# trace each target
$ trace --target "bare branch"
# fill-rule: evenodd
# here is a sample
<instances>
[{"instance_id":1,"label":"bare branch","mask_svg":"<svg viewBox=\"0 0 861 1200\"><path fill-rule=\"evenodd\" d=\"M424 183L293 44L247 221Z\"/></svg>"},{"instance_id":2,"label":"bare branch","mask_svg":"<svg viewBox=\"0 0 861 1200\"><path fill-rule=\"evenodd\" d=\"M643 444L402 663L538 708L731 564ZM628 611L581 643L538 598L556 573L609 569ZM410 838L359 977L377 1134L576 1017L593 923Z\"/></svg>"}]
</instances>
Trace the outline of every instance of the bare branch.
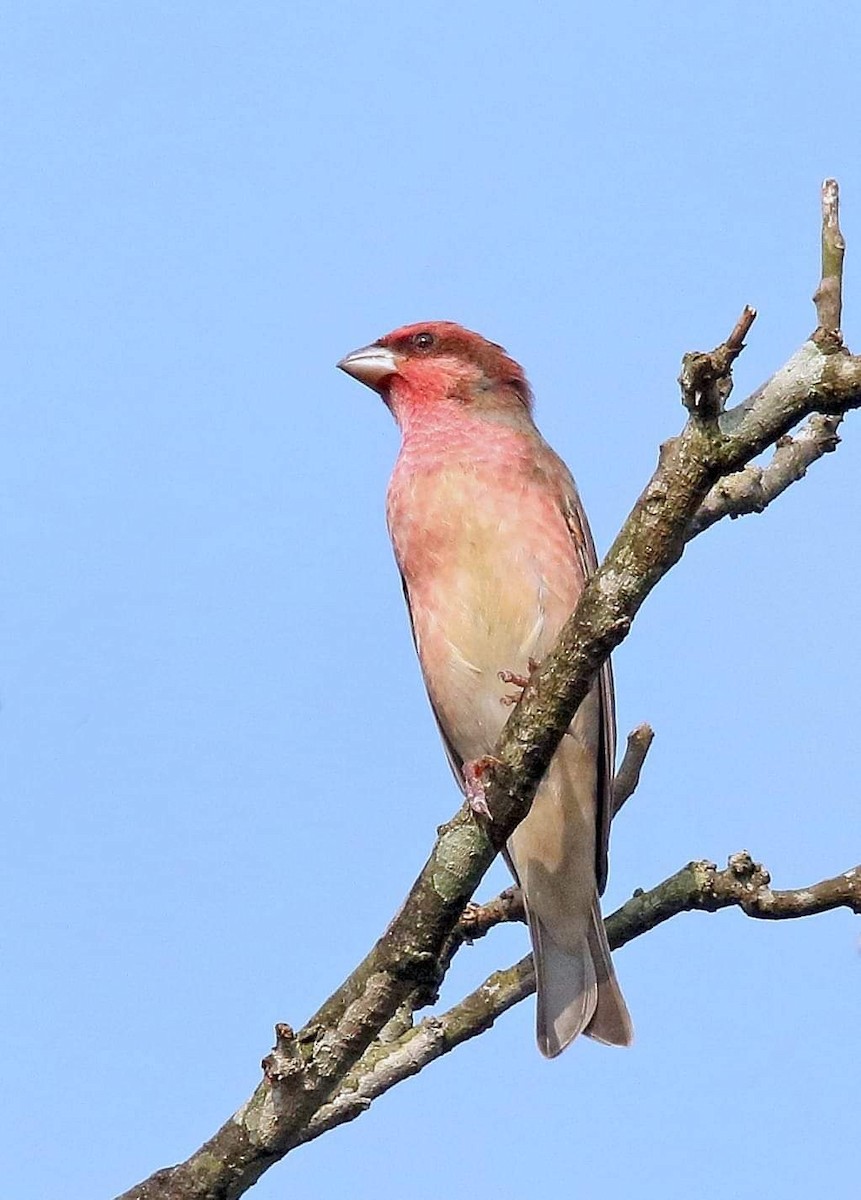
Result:
<instances>
[{"instance_id":1,"label":"bare branch","mask_svg":"<svg viewBox=\"0 0 861 1200\"><path fill-rule=\"evenodd\" d=\"M841 327L842 305L843 267L845 243L839 224L839 188L836 179L826 179L821 188L822 211L822 276L814 296L818 322L818 329L815 335L830 339L838 345L842 343Z\"/></svg>"},{"instance_id":2,"label":"bare branch","mask_svg":"<svg viewBox=\"0 0 861 1200\"><path fill-rule=\"evenodd\" d=\"M493 928L499 924L513 922L524 922L526 918L520 888L512 885L492 900L480 905L472 904L468 905L457 927L462 942L469 944L483 937Z\"/></svg>"},{"instance_id":3,"label":"bare branch","mask_svg":"<svg viewBox=\"0 0 861 1200\"><path fill-rule=\"evenodd\" d=\"M804 888L775 891L770 888L770 873L760 864L756 863L745 850L729 857L727 868L720 870L709 861L694 861L649 892L638 892L606 921L611 948L616 949L681 912L692 911L714 912L729 907L738 907L750 917L769 920L802 918L845 907L857 915L861 914L861 864L839 875Z\"/></svg>"},{"instance_id":4,"label":"bare branch","mask_svg":"<svg viewBox=\"0 0 861 1200\"><path fill-rule=\"evenodd\" d=\"M628 734L625 753L621 764L615 776L613 788L613 812L614 818L623 806L634 793L639 783L641 771L654 738L654 730L646 723L640 725Z\"/></svg>"},{"instance_id":5,"label":"bare branch","mask_svg":"<svg viewBox=\"0 0 861 1200\"><path fill-rule=\"evenodd\" d=\"M802 478L812 463L839 446L838 429L842 419L840 414L830 416L814 413L807 424L798 434L778 439L772 461L764 468L751 466L721 479L707 496L689 528L689 540L727 515L732 518L763 510L792 483ZM822 217L821 241L822 251L822 276L814 296L819 326L812 339L824 349L832 351L841 349L843 344L840 330L845 242L839 226L839 190L836 180L826 178L821 189Z\"/></svg>"},{"instance_id":6,"label":"bare branch","mask_svg":"<svg viewBox=\"0 0 861 1200\"><path fill-rule=\"evenodd\" d=\"M809 466L823 456L837 449L840 441L837 431L843 420L842 416L826 416L815 412L798 433L778 439L771 461L764 467L751 465L718 481L708 494L688 527L688 541L724 517L736 518L743 515L761 512L789 486L804 477Z\"/></svg>"},{"instance_id":7,"label":"bare branch","mask_svg":"<svg viewBox=\"0 0 861 1200\"><path fill-rule=\"evenodd\" d=\"M417 989L433 990L445 965L445 952L461 914L494 857L528 811L536 789L560 741L605 659L623 641L643 601L683 554L691 523L719 479L738 472L814 412L836 417L861 404L861 360L848 354L835 334L818 330L766 384L733 410L719 412L728 387L729 367L754 316L750 311L719 350L728 361L723 376L699 391L713 389L696 408L680 434L663 445L657 468L598 570L589 580L552 653L532 675L492 754L496 762L484 781L493 822L478 823L466 805L440 831L429 858L397 915L365 959L293 1039L290 1051L291 1068L268 1073L247 1103L186 1162L156 1175L125 1194L125 1200L235 1200L304 1135L315 1114L336 1097L350 1072Z\"/></svg>"},{"instance_id":8,"label":"bare branch","mask_svg":"<svg viewBox=\"0 0 861 1200\"><path fill-rule=\"evenodd\" d=\"M611 948L616 949L674 916L687 911L712 911L735 906L751 917L771 920L800 918L843 907L861 915L861 866L801 890L772 891L768 872L744 851L729 858L727 868L720 871L710 862L693 862L648 892L641 891L605 920ZM480 987L441 1016L430 1017L405 1033L393 1046L375 1046L373 1054L362 1060L337 1097L315 1114L302 1141L311 1140L331 1128L359 1116L380 1095L467 1040L487 1030L499 1016L532 993L535 987L531 956L527 956L508 970L495 972Z\"/></svg>"},{"instance_id":9,"label":"bare branch","mask_svg":"<svg viewBox=\"0 0 861 1200\"><path fill-rule=\"evenodd\" d=\"M495 972L472 993L444 1014L427 1018L391 1047L374 1047L359 1064L336 1097L315 1114L297 1145L312 1140L330 1129L354 1119L367 1109L374 1099L461 1044L490 1028L501 1014L534 992L535 984L531 955L507 969Z\"/></svg>"},{"instance_id":10,"label":"bare branch","mask_svg":"<svg viewBox=\"0 0 861 1200\"><path fill-rule=\"evenodd\" d=\"M756 310L746 305L728 338L710 353L690 352L683 356L681 373L678 381L682 391L682 402L691 415L703 420L713 420L722 412L732 389L731 366L744 347L744 340L756 317Z\"/></svg>"}]
</instances>

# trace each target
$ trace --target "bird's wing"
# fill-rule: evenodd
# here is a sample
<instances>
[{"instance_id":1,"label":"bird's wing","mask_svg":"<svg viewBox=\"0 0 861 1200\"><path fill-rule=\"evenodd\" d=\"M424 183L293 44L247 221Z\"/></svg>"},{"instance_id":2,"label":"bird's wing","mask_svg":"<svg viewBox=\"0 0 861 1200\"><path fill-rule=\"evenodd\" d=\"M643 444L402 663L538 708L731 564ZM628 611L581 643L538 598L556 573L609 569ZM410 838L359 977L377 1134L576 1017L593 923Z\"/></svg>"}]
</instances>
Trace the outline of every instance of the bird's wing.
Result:
<instances>
[{"instance_id":1,"label":"bird's wing","mask_svg":"<svg viewBox=\"0 0 861 1200\"><path fill-rule=\"evenodd\" d=\"M599 895L603 894L607 881L609 833L612 816L612 793L615 763L615 745L616 735L614 689L612 667L609 658L600 669L597 681L600 705L598 793L596 799L596 879ZM598 566L597 554L584 509L572 477L563 466L565 473L563 496L563 511L580 568L585 579L592 575ZM463 759L456 749L433 701L431 689L426 687L430 704L450 766L459 788L464 791ZM413 640L421 663L421 651L416 632L408 586L402 572L401 579Z\"/></svg>"},{"instance_id":2,"label":"bird's wing","mask_svg":"<svg viewBox=\"0 0 861 1200\"><path fill-rule=\"evenodd\" d=\"M612 797L615 765L615 749L616 735L614 682L611 662L609 657L601 668L597 679L600 702L600 736L596 830L596 878L599 895L603 894L607 882L609 834L613 813ZM577 556L585 579L589 578L598 567L598 558L588 521L574 481L569 475L565 488L564 503L565 515Z\"/></svg>"},{"instance_id":3,"label":"bird's wing","mask_svg":"<svg viewBox=\"0 0 861 1200\"><path fill-rule=\"evenodd\" d=\"M447 759L461 792L465 791L465 783L463 773L463 760L454 747L433 701L431 690L426 681L425 688L434 718L436 722L445 751ZM402 572L401 581L407 610L409 618L410 629L419 663L422 664L419 642L416 632L408 586Z\"/></svg>"}]
</instances>

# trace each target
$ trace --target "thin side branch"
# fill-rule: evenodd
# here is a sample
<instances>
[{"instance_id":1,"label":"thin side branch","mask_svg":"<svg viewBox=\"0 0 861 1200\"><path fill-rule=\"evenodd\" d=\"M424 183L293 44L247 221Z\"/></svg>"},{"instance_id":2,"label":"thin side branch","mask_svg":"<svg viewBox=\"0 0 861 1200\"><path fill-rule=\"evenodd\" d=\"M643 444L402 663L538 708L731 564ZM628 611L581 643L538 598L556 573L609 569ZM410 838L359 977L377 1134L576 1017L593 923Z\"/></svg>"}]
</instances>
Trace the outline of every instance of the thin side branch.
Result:
<instances>
[{"instance_id":1,"label":"thin side branch","mask_svg":"<svg viewBox=\"0 0 861 1200\"><path fill-rule=\"evenodd\" d=\"M861 916L861 864L839 875L804 888L777 891L770 888L771 876L763 865L755 862L746 850L730 856L726 869L719 870L714 863L703 861L692 862L651 891L637 893L606 920L610 946L616 949L681 912L692 911L715 912L725 908L738 907L749 917L768 920L792 919L816 915L843 907Z\"/></svg>"},{"instance_id":2,"label":"thin side branch","mask_svg":"<svg viewBox=\"0 0 861 1200\"><path fill-rule=\"evenodd\" d=\"M815 412L799 434L778 439L772 461L764 468L749 466L720 480L705 499L689 528L688 541L725 516L732 518L762 511L790 485L802 478L811 464L840 445L837 431L842 420L842 414L828 416ZM814 295L819 326L811 339L823 350L831 352L842 349L841 319L845 242L839 226L839 189L836 180L826 179L821 188L821 278ZM728 342L739 339L734 336L740 332L742 341L746 332L743 315Z\"/></svg>"},{"instance_id":3,"label":"thin side branch","mask_svg":"<svg viewBox=\"0 0 861 1200\"><path fill-rule=\"evenodd\" d=\"M693 862L653 889L636 893L629 901L605 920L610 946L615 950L680 913L738 907L750 917L770 920L803 918L843 906L861 915L861 866L804 889L771 891L769 872L746 852L731 856L724 871L707 861ZM479 988L439 1017L430 1017L404 1033L394 1045L374 1047L374 1054L363 1060L337 1097L314 1116L303 1142L360 1115L380 1095L467 1040L485 1031L506 1011L530 995L536 988L531 956L527 956L508 970L495 972Z\"/></svg>"},{"instance_id":4,"label":"thin side branch","mask_svg":"<svg viewBox=\"0 0 861 1200\"><path fill-rule=\"evenodd\" d=\"M845 241L839 225L839 188L836 179L825 179L821 191L822 217L822 277L814 295L818 324L817 334L830 338L839 344L842 340L841 332L843 276L843 266L845 250Z\"/></svg>"},{"instance_id":5,"label":"thin side branch","mask_svg":"<svg viewBox=\"0 0 861 1200\"><path fill-rule=\"evenodd\" d=\"M623 806L632 796L639 784L642 768L654 738L654 732L650 726L644 723L635 728L628 736L624 757L614 780L613 791L613 816L615 817Z\"/></svg>"},{"instance_id":6,"label":"thin side branch","mask_svg":"<svg viewBox=\"0 0 861 1200\"><path fill-rule=\"evenodd\" d=\"M689 352L683 356L681 372L678 380L682 393L682 402L690 414L702 420L713 420L722 412L732 389L731 366L744 347L744 340L756 317L756 310L746 305L728 338L711 352Z\"/></svg>"},{"instance_id":7,"label":"thin side branch","mask_svg":"<svg viewBox=\"0 0 861 1200\"><path fill-rule=\"evenodd\" d=\"M520 887L511 886L486 903L468 905L457 927L461 942L469 944L483 937L499 924L515 922L525 922L526 918Z\"/></svg>"},{"instance_id":8,"label":"thin side branch","mask_svg":"<svg viewBox=\"0 0 861 1200\"><path fill-rule=\"evenodd\" d=\"M842 416L826 416L818 413L813 415L798 433L778 439L771 461L764 467L751 465L718 481L706 497L689 526L687 538L689 541L727 515L732 519L753 513L760 513L788 487L802 478L814 462L837 449L840 441L837 431L843 420Z\"/></svg>"}]
</instances>

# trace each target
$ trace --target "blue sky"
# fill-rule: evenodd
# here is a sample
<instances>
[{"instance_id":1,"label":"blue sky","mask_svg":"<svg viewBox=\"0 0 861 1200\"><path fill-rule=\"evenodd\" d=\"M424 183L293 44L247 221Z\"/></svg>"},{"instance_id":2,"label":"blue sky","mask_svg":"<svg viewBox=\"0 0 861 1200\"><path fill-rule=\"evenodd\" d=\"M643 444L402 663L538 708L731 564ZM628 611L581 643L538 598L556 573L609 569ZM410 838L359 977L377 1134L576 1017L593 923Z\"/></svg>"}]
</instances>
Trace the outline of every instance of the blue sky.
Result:
<instances>
[{"instance_id":1,"label":"blue sky","mask_svg":"<svg viewBox=\"0 0 861 1200\"><path fill-rule=\"evenodd\" d=\"M720 341L746 301L761 311L736 377L740 394L777 368L814 326L820 179L839 177L848 239L846 337L860 347L861 169L856 131L860 15L839 3L604 4L45 3L2 5L2 248L7 305L0 448L0 786L2 790L2 1159L10 1197L108 1197L195 1149L252 1090L276 1020L300 1024L376 939L458 801L422 691L383 520L383 495L398 439L383 405L332 366L344 353L409 320L454 318L502 342L528 369L542 428L576 473L600 547L606 547L682 416L675 381L681 352ZM861 970L857 923L842 912L802 923L758 924L735 913L680 918L616 956L638 1039L627 1053L582 1043L550 1065L534 1049L532 1004L380 1101L365 1117L292 1155L258 1184L254 1196L437 1198L549 1193L666 1198L771 1195L805 1199L857 1181L857 1075ZM615 829L608 906L695 859L747 849L770 866L777 886L803 885L861 860L857 773L859 430L848 421L842 448L763 516L719 527L700 539L646 605L616 659L620 730L648 719L658 732L645 780ZM527 947L519 926L464 952L444 995L450 1001ZM498 866L485 892L507 882Z\"/></svg>"}]
</instances>

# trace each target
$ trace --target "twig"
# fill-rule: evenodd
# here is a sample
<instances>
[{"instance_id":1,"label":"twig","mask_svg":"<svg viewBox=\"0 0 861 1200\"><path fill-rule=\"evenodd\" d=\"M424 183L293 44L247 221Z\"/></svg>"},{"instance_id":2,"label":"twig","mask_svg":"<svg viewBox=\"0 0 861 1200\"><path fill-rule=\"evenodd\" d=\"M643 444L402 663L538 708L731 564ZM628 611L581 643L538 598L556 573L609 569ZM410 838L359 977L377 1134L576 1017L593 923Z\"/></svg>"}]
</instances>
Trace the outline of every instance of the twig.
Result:
<instances>
[{"instance_id":1,"label":"twig","mask_svg":"<svg viewBox=\"0 0 861 1200\"><path fill-rule=\"evenodd\" d=\"M746 852L731 856L724 871L707 861L693 862L648 892L640 891L605 920L610 946L615 950L680 913L738 907L750 917L771 920L800 918L844 907L861 915L861 866L804 889L771 891L769 873ZM480 987L441 1016L428 1018L389 1047L377 1047L346 1082L336 1098L314 1116L301 1140L307 1141L362 1114L378 1096L467 1040L485 1031L506 1011L530 995L535 987L531 956L527 956L507 970L494 972Z\"/></svg>"},{"instance_id":2,"label":"twig","mask_svg":"<svg viewBox=\"0 0 861 1200\"><path fill-rule=\"evenodd\" d=\"M724 517L734 518L752 513L760 513L789 486L802 478L811 464L826 454L835 451L841 441L837 433L843 417L813 414L798 433L778 440L772 459L765 467L749 466L720 480L707 495L689 527L688 541Z\"/></svg>"},{"instance_id":3,"label":"twig","mask_svg":"<svg viewBox=\"0 0 861 1200\"><path fill-rule=\"evenodd\" d=\"M688 352L683 356L681 372L678 380L682 393L682 402L691 415L705 421L714 419L722 412L732 389L731 365L744 348L744 340L756 317L756 310L746 305L728 338L711 352Z\"/></svg>"},{"instance_id":4,"label":"twig","mask_svg":"<svg viewBox=\"0 0 861 1200\"><path fill-rule=\"evenodd\" d=\"M724 345L727 355L731 355L730 364L744 348L744 340L749 332L757 315L756 310L750 306L746 305Z\"/></svg>"},{"instance_id":5,"label":"twig","mask_svg":"<svg viewBox=\"0 0 861 1200\"><path fill-rule=\"evenodd\" d=\"M762 511L791 484L802 478L812 463L839 446L838 429L843 417L839 414L830 416L814 413L799 434L778 439L771 462L764 468L748 466L741 471L725 476L714 486L691 523L688 534L688 541L727 515L731 518ZM811 339L826 353L844 349L840 330L845 242L839 226L839 189L836 180L826 179L821 188L821 278L814 295L818 325ZM744 337L743 317L728 340L732 341L738 330Z\"/></svg>"},{"instance_id":6,"label":"twig","mask_svg":"<svg viewBox=\"0 0 861 1200\"><path fill-rule=\"evenodd\" d=\"M607 919L607 931L611 947L616 949L681 912L690 911L714 912L727 907L740 907L749 917L768 920L800 918L820 914L844 906L857 915L861 914L861 864L837 876L804 888L775 891L770 888L770 875L766 868L754 861L746 850L730 856L726 869L719 870L713 862L694 861L649 892L638 892Z\"/></svg>"},{"instance_id":7,"label":"twig","mask_svg":"<svg viewBox=\"0 0 861 1200\"><path fill-rule=\"evenodd\" d=\"M485 936L491 929L500 924L514 922L524 922L526 918L520 888L512 885L487 903L468 905L457 927L461 942L469 944Z\"/></svg>"},{"instance_id":8,"label":"twig","mask_svg":"<svg viewBox=\"0 0 861 1200\"><path fill-rule=\"evenodd\" d=\"M842 306L843 266L845 250L845 241L839 225L839 186L835 179L826 179L822 185L821 194L822 216L822 276L813 298L817 313L818 327L813 340L828 341L838 347L842 344L841 326Z\"/></svg>"},{"instance_id":9,"label":"twig","mask_svg":"<svg viewBox=\"0 0 861 1200\"><path fill-rule=\"evenodd\" d=\"M614 780L613 791L613 816L615 817L623 806L634 793L639 783L641 771L654 738L654 732L650 726L644 722L629 733L625 752L622 762Z\"/></svg>"}]
</instances>

